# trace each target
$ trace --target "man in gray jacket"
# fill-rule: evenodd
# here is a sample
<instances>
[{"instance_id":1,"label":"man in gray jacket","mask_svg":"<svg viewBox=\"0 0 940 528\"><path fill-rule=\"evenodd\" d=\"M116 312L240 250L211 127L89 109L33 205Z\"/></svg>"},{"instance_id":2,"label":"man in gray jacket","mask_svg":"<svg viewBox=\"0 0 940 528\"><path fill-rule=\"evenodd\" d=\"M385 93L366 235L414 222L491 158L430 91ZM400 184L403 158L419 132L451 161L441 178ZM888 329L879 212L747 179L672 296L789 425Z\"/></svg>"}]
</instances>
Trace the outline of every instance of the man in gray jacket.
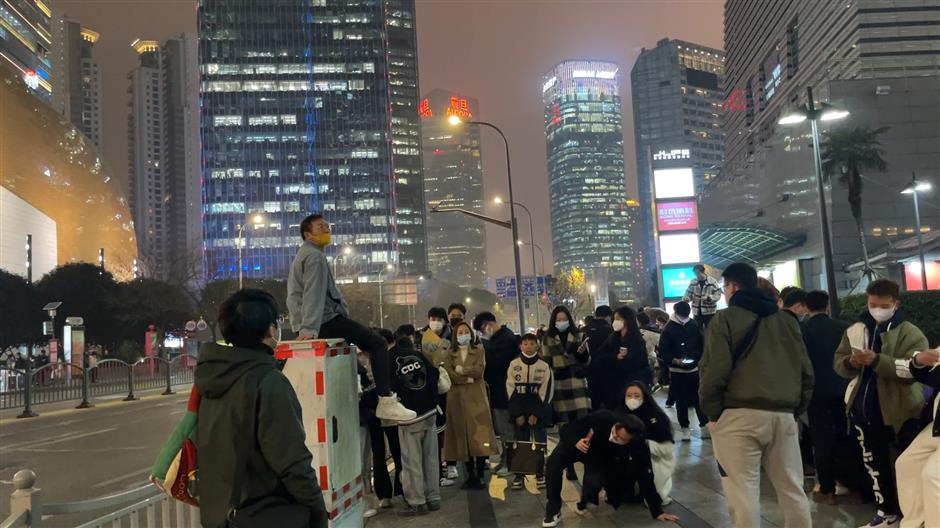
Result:
<instances>
[{"instance_id":1,"label":"man in gray jacket","mask_svg":"<svg viewBox=\"0 0 940 528\"><path fill-rule=\"evenodd\" d=\"M287 302L292 330L298 333L298 340L341 338L369 354L379 400L376 417L391 421L406 421L415 419L416 413L405 408L390 391L388 355L387 347L384 339L365 326L349 318L348 308L341 292L337 287L324 251L331 239L331 227L322 215L314 214L304 219L300 226L303 242L291 265L287 287Z\"/></svg>"}]
</instances>

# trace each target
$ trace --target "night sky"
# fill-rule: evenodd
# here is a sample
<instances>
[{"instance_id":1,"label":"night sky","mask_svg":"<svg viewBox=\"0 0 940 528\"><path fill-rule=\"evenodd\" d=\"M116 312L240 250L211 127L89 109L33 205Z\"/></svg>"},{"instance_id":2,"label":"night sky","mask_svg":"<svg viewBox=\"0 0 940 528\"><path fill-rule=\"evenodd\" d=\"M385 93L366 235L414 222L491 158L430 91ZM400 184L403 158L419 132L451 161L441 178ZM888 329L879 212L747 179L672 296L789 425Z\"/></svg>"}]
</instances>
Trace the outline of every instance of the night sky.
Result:
<instances>
[{"instance_id":1,"label":"night sky","mask_svg":"<svg viewBox=\"0 0 940 528\"><path fill-rule=\"evenodd\" d=\"M619 63L623 106L626 179L629 196L636 197L633 127L628 74L642 47L652 48L660 38L670 37L722 49L723 2L719 0L678 1L664 0L581 1L507 0L479 1L447 0L432 1L416 0L421 94L436 88L452 89L480 100L480 118L501 127L510 141L516 200L528 206L535 217L535 240L546 252L546 267L550 267L551 251L546 156L541 97L541 76L559 61L570 59L593 59ZM54 0L54 4L75 20L102 34L94 50L103 75L104 125L104 157L119 180L127 180L127 74L136 64L136 55L129 45L135 38L162 40L196 29L196 3L191 0ZM508 219L507 207L493 205L489 197L506 194L505 165L502 144L495 132L483 130L483 152L488 214ZM498 276L512 274L510 236L505 230L488 226L489 274ZM524 213L519 211L520 236L528 239L528 226ZM530 257L523 253L523 273L530 273Z\"/></svg>"}]
</instances>

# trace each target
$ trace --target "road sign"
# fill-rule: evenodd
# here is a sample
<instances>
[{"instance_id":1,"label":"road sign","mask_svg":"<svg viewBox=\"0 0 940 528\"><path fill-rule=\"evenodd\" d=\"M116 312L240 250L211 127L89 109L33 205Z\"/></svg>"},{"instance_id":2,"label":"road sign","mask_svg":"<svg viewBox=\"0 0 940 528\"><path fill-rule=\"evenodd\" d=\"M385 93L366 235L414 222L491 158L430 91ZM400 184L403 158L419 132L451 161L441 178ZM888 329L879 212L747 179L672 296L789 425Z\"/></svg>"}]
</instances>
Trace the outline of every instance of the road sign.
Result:
<instances>
[{"instance_id":1,"label":"road sign","mask_svg":"<svg viewBox=\"0 0 940 528\"><path fill-rule=\"evenodd\" d=\"M66 324L72 326L83 326L84 322L82 317L68 317L64 320Z\"/></svg>"},{"instance_id":2,"label":"road sign","mask_svg":"<svg viewBox=\"0 0 940 528\"><path fill-rule=\"evenodd\" d=\"M43 324L43 335L53 335L54 332L53 321L44 321Z\"/></svg>"},{"instance_id":3,"label":"road sign","mask_svg":"<svg viewBox=\"0 0 940 528\"><path fill-rule=\"evenodd\" d=\"M522 278L523 297L533 297L537 295L544 295L546 292L545 276L539 276L537 277L527 276ZM516 299L516 282L514 277L495 278L495 287L497 297L501 299L508 298Z\"/></svg>"}]
</instances>

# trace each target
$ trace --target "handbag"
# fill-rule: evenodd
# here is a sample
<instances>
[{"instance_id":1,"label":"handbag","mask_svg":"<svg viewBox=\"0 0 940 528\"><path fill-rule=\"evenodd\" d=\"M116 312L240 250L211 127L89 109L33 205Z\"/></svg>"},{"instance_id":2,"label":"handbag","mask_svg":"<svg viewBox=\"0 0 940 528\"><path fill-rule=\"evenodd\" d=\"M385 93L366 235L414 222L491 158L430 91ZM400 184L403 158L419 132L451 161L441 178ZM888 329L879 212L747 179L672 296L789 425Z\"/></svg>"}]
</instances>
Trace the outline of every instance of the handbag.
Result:
<instances>
[{"instance_id":1,"label":"handbag","mask_svg":"<svg viewBox=\"0 0 940 528\"><path fill-rule=\"evenodd\" d=\"M542 474L545 466L545 455L547 444L534 441L534 433L529 441L515 441L507 442L506 448L507 452L507 464L510 472L518 474Z\"/></svg>"},{"instance_id":2,"label":"handbag","mask_svg":"<svg viewBox=\"0 0 940 528\"><path fill-rule=\"evenodd\" d=\"M446 394L450 390L452 386L452 382L449 375L444 367L438 367L439 372L439 376L437 386L438 395Z\"/></svg>"},{"instance_id":3,"label":"handbag","mask_svg":"<svg viewBox=\"0 0 940 528\"><path fill-rule=\"evenodd\" d=\"M201 398L197 388L193 385L187 404L187 411L175 427L167 441L160 450L152 468L149 480L170 497L190 505L199 506L199 497L197 489L198 455L195 441L198 421L198 409Z\"/></svg>"}]
</instances>

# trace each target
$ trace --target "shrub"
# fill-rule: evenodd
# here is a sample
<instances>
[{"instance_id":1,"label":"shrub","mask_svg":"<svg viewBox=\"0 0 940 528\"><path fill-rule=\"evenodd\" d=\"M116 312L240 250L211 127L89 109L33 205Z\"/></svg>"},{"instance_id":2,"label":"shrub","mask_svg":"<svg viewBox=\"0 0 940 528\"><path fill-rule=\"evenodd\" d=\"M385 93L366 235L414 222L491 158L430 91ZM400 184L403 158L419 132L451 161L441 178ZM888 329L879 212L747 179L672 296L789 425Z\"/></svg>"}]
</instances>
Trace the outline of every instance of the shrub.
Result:
<instances>
[{"instance_id":1,"label":"shrub","mask_svg":"<svg viewBox=\"0 0 940 528\"><path fill-rule=\"evenodd\" d=\"M940 346L940 291L930 291L924 292L917 291L913 292L902 292L900 296L901 308L906 319L920 328L927 337L931 347ZM860 314L867 310L867 297L863 295L854 295L840 299L841 317L848 321L855 321Z\"/></svg>"}]
</instances>

